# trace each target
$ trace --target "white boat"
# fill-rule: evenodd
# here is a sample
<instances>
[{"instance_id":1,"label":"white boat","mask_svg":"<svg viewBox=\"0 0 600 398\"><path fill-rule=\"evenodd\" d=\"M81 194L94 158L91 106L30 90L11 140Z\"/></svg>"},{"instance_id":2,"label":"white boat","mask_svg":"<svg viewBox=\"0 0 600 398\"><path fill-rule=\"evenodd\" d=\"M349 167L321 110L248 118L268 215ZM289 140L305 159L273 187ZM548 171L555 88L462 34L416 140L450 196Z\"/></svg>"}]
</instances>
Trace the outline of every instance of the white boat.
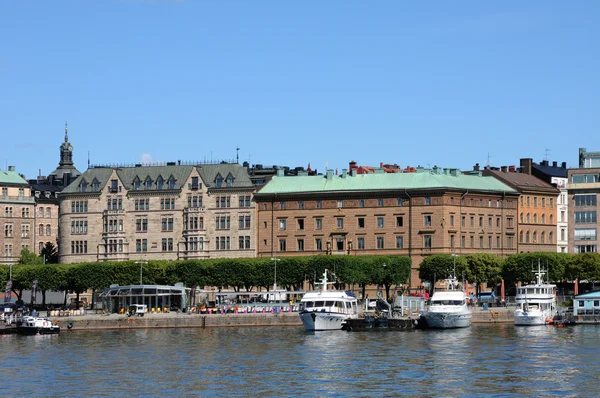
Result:
<instances>
[{"instance_id":1,"label":"white boat","mask_svg":"<svg viewBox=\"0 0 600 398\"><path fill-rule=\"evenodd\" d=\"M547 272L541 268L538 259L538 271L533 273L536 275L536 283L517 288L516 302L517 308L514 315L515 325L531 326L536 325L544 325L551 322L553 318L557 313L556 285L543 282L543 277Z\"/></svg>"},{"instance_id":2,"label":"white boat","mask_svg":"<svg viewBox=\"0 0 600 398\"><path fill-rule=\"evenodd\" d=\"M29 316L24 316L21 321L17 323L17 333L25 335L50 334L60 334L60 326L56 324L56 325L50 320L46 318L37 317Z\"/></svg>"},{"instance_id":3,"label":"white boat","mask_svg":"<svg viewBox=\"0 0 600 398\"><path fill-rule=\"evenodd\" d=\"M465 293L461 290L456 289L457 283L455 278L448 279L448 290L436 290L432 296L428 307L424 314L428 327L433 328L457 328L470 327L472 320L472 314L467 305Z\"/></svg>"},{"instance_id":4,"label":"white boat","mask_svg":"<svg viewBox=\"0 0 600 398\"><path fill-rule=\"evenodd\" d=\"M316 331L325 330L341 330L344 321L349 318L358 316L358 306L355 294L351 292L336 290L327 290L327 285L333 283L328 281L327 276L328 270L325 270L321 284L321 289L305 293L300 303L300 317L306 330Z\"/></svg>"}]
</instances>

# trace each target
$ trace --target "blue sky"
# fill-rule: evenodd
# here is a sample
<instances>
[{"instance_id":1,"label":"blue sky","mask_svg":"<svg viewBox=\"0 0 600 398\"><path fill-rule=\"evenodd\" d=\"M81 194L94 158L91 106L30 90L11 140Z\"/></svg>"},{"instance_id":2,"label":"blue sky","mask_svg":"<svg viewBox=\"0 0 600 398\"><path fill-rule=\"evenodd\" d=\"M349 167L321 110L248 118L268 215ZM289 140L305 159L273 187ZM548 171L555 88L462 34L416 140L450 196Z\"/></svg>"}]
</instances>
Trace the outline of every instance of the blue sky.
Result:
<instances>
[{"instance_id":1,"label":"blue sky","mask_svg":"<svg viewBox=\"0 0 600 398\"><path fill-rule=\"evenodd\" d=\"M65 119L69 119L69 132L77 168L86 170L89 150L92 164L133 163L151 159L155 161L233 159L239 144L241 162L302 166L344 168L352 158L364 166L382 163L469 168L475 163L486 164L489 155L494 166L517 164L522 156L541 161L549 149L548 159L576 166L578 147L599 151L600 2L516 1L495 2L321 1L267 1L136 0L56 1L5 1L0 4L0 100L1 166L14 165L28 177L49 173L57 166Z\"/></svg>"}]
</instances>

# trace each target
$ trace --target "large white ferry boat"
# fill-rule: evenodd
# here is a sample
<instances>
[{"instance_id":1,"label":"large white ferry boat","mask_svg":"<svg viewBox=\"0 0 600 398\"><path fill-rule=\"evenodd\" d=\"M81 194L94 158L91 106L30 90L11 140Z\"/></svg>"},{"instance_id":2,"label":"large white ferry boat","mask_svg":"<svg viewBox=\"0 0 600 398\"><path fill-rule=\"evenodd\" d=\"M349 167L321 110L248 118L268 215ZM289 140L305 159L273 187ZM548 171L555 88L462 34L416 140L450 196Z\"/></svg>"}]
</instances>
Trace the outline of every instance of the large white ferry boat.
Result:
<instances>
[{"instance_id":1,"label":"large white ferry boat","mask_svg":"<svg viewBox=\"0 0 600 398\"><path fill-rule=\"evenodd\" d=\"M351 292L336 290L327 290L327 285L334 282L328 282L327 276L328 270L325 270L322 280L320 284L321 289L305 293L300 303L300 317L306 330L316 331L327 330L341 330L344 321L349 318L358 316L358 306L355 294Z\"/></svg>"},{"instance_id":2,"label":"large white ferry boat","mask_svg":"<svg viewBox=\"0 0 600 398\"><path fill-rule=\"evenodd\" d=\"M548 272L540 267L538 259L538 271L533 273L536 275L536 284L517 287L516 302L517 308L514 315L515 325L531 326L534 325L544 325L551 322L553 318L557 313L556 285L543 282L543 276Z\"/></svg>"},{"instance_id":3,"label":"large white ferry boat","mask_svg":"<svg viewBox=\"0 0 600 398\"><path fill-rule=\"evenodd\" d=\"M457 289L458 284L455 278L448 279L448 289L439 291L437 289L432 296L428 307L424 314L425 320L429 328L457 328L470 327L472 320L472 313L468 308L464 291Z\"/></svg>"}]
</instances>

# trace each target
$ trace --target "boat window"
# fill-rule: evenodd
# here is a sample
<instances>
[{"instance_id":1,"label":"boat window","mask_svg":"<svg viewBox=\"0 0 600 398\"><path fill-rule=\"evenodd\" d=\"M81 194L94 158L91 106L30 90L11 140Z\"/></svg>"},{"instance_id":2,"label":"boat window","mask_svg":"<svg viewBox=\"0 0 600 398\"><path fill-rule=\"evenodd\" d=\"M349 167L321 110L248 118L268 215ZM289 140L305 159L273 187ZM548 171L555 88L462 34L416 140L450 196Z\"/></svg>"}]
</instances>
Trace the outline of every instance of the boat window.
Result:
<instances>
[{"instance_id":1,"label":"boat window","mask_svg":"<svg viewBox=\"0 0 600 398\"><path fill-rule=\"evenodd\" d=\"M535 294L535 289L533 288L527 288L529 289L525 289L527 290L527 294Z\"/></svg>"},{"instance_id":2,"label":"boat window","mask_svg":"<svg viewBox=\"0 0 600 398\"><path fill-rule=\"evenodd\" d=\"M334 304L334 302L332 301L327 301L326 303L325 301L325 306L328 307L332 307Z\"/></svg>"},{"instance_id":3,"label":"boat window","mask_svg":"<svg viewBox=\"0 0 600 398\"><path fill-rule=\"evenodd\" d=\"M594 300L594 302L593 306L596 307L600 306L600 300Z\"/></svg>"},{"instance_id":4,"label":"boat window","mask_svg":"<svg viewBox=\"0 0 600 398\"><path fill-rule=\"evenodd\" d=\"M317 307L322 307L324 306L324 302L322 301L316 301L314 306Z\"/></svg>"},{"instance_id":5,"label":"boat window","mask_svg":"<svg viewBox=\"0 0 600 398\"><path fill-rule=\"evenodd\" d=\"M306 308L312 308L314 306L314 302L308 301L306 302L304 302L305 309Z\"/></svg>"}]
</instances>

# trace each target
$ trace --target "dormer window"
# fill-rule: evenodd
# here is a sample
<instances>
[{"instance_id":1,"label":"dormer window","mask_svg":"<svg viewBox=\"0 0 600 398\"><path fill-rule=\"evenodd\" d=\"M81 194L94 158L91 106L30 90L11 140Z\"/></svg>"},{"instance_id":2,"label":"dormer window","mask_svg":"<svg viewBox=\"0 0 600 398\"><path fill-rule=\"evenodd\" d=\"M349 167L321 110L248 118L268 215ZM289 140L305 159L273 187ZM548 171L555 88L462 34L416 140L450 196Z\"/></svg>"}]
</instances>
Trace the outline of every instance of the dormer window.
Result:
<instances>
[{"instance_id":1,"label":"dormer window","mask_svg":"<svg viewBox=\"0 0 600 398\"><path fill-rule=\"evenodd\" d=\"M94 179L92 183L92 191L94 192L98 192L99 190L99 181L96 179Z\"/></svg>"},{"instance_id":2,"label":"dormer window","mask_svg":"<svg viewBox=\"0 0 600 398\"><path fill-rule=\"evenodd\" d=\"M175 189L175 180L173 176L172 175L169 179L168 183L169 189Z\"/></svg>"},{"instance_id":3,"label":"dormer window","mask_svg":"<svg viewBox=\"0 0 600 398\"><path fill-rule=\"evenodd\" d=\"M215 182L215 186L218 188L222 187L223 180L222 176L218 175L217 176Z\"/></svg>"},{"instance_id":4,"label":"dormer window","mask_svg":"<svg viewBox=\"0 0 600 398\"><path fill-rule=\"evenodd\" d=\"M81 184L80 188L81 186L81 192L87 192L87 187L88 185L86 181L84 180L82 180Z\"/></svg>"},{"instance_id":5,"label":"dormer window","mask_svg":"<svg viewBox=\"0 0 600 398\"><path fill-rule=\"evenodd\" d=\"M163 188L164 181L162 177L163 176L159 176L157 179L157 188L158 190L162 190Z\"/></svg>"},{"instance_id":6,"label":"dormer window","mask_svg":"<svg viewBox=\"0 0 600 398\"><path fill-rule=\"evenodd\" d=\"M233 185L233 177L230 173L227 178L227 187L232 187Z\"/></svg>"},{"instance_id":7,"label":"dormer window","mask_svg":"<svg viewBox=\"0 0 600 398\"><path fill-rule=\"evenodd\" d=\"M136 177L133 182L133 187L134 191L138 191L140 188L140 184L141 186L139 178Z\"/></svg>"},{"instance_id":8,"label":"dormer window","mask_svg":"<svg viewBox=\"0 0 600 398\"><path fill-rule=\"evenodd\" d=\"M145 182L145 188L146 190L150 190L152 187L152 181L150 177L147 177L147 178Z\"/></svg>"}]
</instances>

